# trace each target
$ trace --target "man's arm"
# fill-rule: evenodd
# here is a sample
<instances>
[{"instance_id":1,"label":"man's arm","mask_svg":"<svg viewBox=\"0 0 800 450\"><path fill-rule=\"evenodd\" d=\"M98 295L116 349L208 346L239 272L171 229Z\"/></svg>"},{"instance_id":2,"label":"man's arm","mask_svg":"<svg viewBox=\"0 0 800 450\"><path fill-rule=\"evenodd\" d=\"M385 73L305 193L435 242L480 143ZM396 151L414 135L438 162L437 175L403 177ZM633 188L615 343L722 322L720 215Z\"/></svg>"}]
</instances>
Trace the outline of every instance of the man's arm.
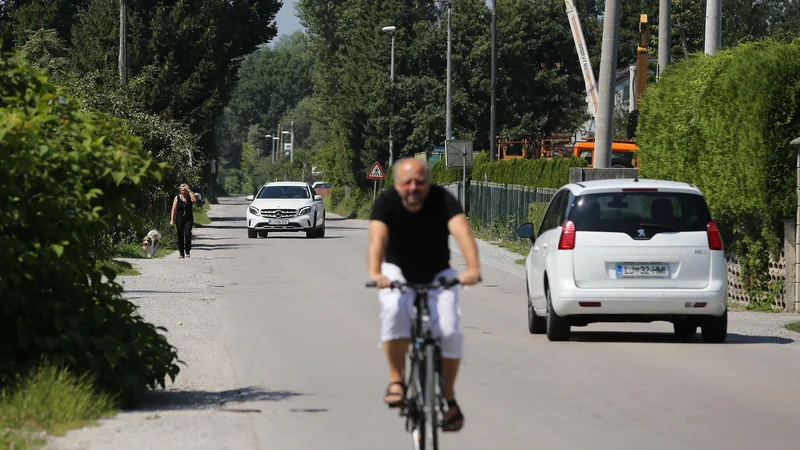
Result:
<instances>
[{"instance_id":1,"label":"man's arm","mask_svg":"<svg viewBox=\"0 0 800 450\"><path fill-rule=\"evenodd\" d=\"M463 285L471 285L480 281L480 266L477 246L469 223L465 214L459 213L451 218L448 223L448 227L450 232L455 238L461 250L467 265L466 270L458 277Z\"/></svg>"},{"instance_id":2,"label":"man's arm","mask_svg":"<svg viewBox=\"0 0 800 450\"><path fill-rule=\"evenodd\" d=\"M369 273L369 278L373 281L377 283L378 287L384 288L389 286L390 280L381 274L381 264L384 258L385 250L388 240L388 228L386 224L379 220L370 220L369 225L368 269Z\"/></svg>"}]
</instances>

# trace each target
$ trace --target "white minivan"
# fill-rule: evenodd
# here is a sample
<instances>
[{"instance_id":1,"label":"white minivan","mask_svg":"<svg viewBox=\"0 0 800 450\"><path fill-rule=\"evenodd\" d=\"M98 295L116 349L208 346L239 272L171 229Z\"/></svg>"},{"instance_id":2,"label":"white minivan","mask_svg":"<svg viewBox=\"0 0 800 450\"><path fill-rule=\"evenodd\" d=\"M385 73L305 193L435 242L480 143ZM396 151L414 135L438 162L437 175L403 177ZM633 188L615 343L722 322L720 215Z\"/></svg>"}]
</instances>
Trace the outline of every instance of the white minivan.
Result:
<instances>
[{"instance_id":1,"label":"white minivan","mask_svg":"<svg viewBox=\"0 0 800 450\"><path fill-rule=\"evenodd\" d=\"M572 326L583 326L598 322L642 322L665 321L673 323L675 333L682 338L693 338L699 325L705 342L724 342L727 334L727 266L720 232L712 219L702 192L694 185L678 182L642 179L615 179L574 183L561 187L550 202L538 230L530 222L519 225L517 232L520 237L530 239L532 244L525 262L529 329L530 333L546 333L550 341L569 340Z\"/></svg>"}]
</instances>

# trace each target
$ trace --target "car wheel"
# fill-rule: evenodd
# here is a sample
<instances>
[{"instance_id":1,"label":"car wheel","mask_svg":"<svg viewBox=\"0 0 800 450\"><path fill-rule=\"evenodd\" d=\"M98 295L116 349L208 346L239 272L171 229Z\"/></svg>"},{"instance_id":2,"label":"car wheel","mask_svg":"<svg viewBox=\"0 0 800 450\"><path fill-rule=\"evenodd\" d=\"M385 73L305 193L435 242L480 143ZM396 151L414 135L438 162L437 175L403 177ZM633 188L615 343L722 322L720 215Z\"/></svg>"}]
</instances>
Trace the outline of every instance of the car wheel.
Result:
<instances>
[{"instance_id":1,"label":"car wheel","mask_svg":"<svg viewBox=\"0 0 800 450\"><path fill-rule=\"evenodd\" d=\"M725 341L727 336L727 308L722 316L709 318L701 325L701 332L704 341L710 343L721 343Z\"/></svg>"},{"instance_id":2,"label":"car wheel","mask_svg":"<svg viewBox=\"0 0 800 450\"><path fill-rule=\"evenodd\" d=\"M697 330L697 326L693 323L683 322L673 322L674 332L676 336L682 339L689 339L693 338L696 334Z\"/></svg>"},{"instance_id":3,"label":"car wheel","mask_svg":"<svg viewBox=\"0 0 800 450\"><path fill-rule=\"evenodd\" d=\"M248 238L254 239L252 238L257 238L257 231L252 229L248 229Z\"/></svg>"},{"instance_id":4,"label":"car wheel","mask_svg":"<svg viewBox=\"0 0 800 450\"><path fill-rule=\"evenodd\" d=\"M317 229L316 226L316 218L313 225L309 230L306 231L306 237L309 238L315 238L316 236Z\"/></svg>"},{"instance_id":5,"label":"car wheel","mask_svg":"<svg viewBox=\"0 0 800 450\"><path fill-rule=\"evenodd\" d=\"M266 231L259 231L258 234L259 237L264 238L268 237L268 232Z\"/></svg>"},{"instance_id":6,"label":"car wheel","mask_svg":"<svg viewBox=\"0 0 800 450\"><path fill-rule=\"evenodd\" d=\"M323 220L323 223L321 227L316 230L316 236L317 238L321 238L325 236L325 223Z\"/></svg>"},{"instance_id":7,"label":"car wheel","mask_svg":"<svg viewBox=\"0 0 800 450\"><path fill-rule=\"evenodd\" d=\"M550 341L565 341L570 339L571 327L565 319L557 315L552 306L551 295L548 286L546 290L547 314L546 319L546 330L547 336Z\"/></svg>"},{"instance_id":8,"label":"car wheel","mask_svg":"<svg viewBox=\"0 0 800 450\"><path fill-rule=\"evenodd\" d=\"M531 300L530 301L529 289L526 278L526 288L528 311L528 329L531 334L543 334L546 330L546 318L541 317L537 316L534 310Z\"/></svg>"}]
</instances>

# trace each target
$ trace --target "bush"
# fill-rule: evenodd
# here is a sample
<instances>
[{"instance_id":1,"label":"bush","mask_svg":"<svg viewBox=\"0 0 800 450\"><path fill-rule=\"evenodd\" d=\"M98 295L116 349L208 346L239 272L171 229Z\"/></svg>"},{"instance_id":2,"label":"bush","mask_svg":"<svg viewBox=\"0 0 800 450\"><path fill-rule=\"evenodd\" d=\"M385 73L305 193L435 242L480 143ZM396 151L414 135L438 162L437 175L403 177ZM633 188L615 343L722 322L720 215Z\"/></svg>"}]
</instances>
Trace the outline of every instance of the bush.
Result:
<instances>
[{"instance_id":1,"label":"bush","mask_svg":"<svg viewBox=\"0 0 800 450\"><path fill-rule=\"evenodd\" d=\"M45 77L21 63L0 58L0 192L0 267L4 268L0 282L0 385L11 383L17 374L26 373L44 357L58 366L66 366L74 373L89 373L100 387L128 405L136 401L147 388L162 387L167 376L173 379L179 371L176 351L155 327L142 319L133 304L121 298L122 288L115 280L115 272L102 268L102 261L111 259L110 247L98 244L98 238L119 224L133 223L133 202L138 199L142 186L159 183L166 167L143 155L140 141L127 133L124 128L78 108L70 98L61 97Z\"/></svg>"},{"instance_id":2,"label":"bush","mask_svg":"<svg viewBox=\"0 0 800 450\"><path fill-rule=\"evenodd\" d=\"M768 255L777 256L781 248L783 219L794 216L795 197L795 151L789 143L800 134L800 118L797 98L800 91L800 40L790 44L762 41L724 50L711 57L698 56L670 66L660 81L648 89L641 106L637 140L641 150L641 176L683 181L697 185L705 194L713 216L720 226L727 247L742 258L745 286L751 292L766 292Z\"/></svg>"},{"instance_id":3,"label":"bush","mask_svg":"<svg viewBox=\"0 0 800 450\"><path fill-rule=\"evenodd\" d=\"M532 159L514 159L491 162L486 152L482 152L475 157L472 179L482 182L485 174L488 182L548 188L559 188L569 182L569 170L573 167L586 167L586 161L580 158Z\"/></svg>"},{"instance_id":4,"label":"bush","mask_svg":"<svg viewBox=\"0 0 800 450\"><path fill-rule=\"evenodd\" d=\"M488 152L480 152L474 156L473 168L467 170L467 177L473 180L484 181L484 174L489 182L548 188L558 188L569 182L569 170L573 167L586 167L587 163L580 158L534 159L513 159L490 162ZM461 181L463 177L462 169L447 169L444 159L433 165L431 170L433 184L446 184Z\"/></svg>"},{"instance_id":5,"label":"bush","mask_svg":"<svg viewBox=\"0 0 800 450\"><path fill-rule=\"evenodd\" d=\"M534 230L538 233L540 226L549 203L547 202L533 202L528 205L528 214L527 221L532 223L534 226Z\"/></svg>"}]
</instances>

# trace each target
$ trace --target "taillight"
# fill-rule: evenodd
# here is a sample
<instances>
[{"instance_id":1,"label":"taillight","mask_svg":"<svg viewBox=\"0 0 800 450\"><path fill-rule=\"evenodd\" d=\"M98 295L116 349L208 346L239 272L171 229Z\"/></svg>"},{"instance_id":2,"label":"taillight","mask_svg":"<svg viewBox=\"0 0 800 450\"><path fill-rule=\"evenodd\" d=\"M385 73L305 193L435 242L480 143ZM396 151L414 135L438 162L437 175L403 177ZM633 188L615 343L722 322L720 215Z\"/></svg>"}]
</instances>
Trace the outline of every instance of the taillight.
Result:
<instances>
[{"instance_id":1,"label":"taillight","mask_svg":"<svg viewBox=\"0 0 800 450\"><path fill-rule=\"evenodd\" d=\"M575 245L575 227L574 223L570 220L566 220L562 226L562 230L559 242L558 249L561 250L570 250L574 249Z\"/></svg>"},{"instance_id":2,"label":"taillight","mask_svg":"<svg viewBox=\"0 0 800 450\"><path fill-rule=\"evenodd\" d=\"M707 224L707 231L709 246L710 250L716 250L723 251L723 244L720 232L715 222L712 221Z\"/></svg>"}]
</instances>

